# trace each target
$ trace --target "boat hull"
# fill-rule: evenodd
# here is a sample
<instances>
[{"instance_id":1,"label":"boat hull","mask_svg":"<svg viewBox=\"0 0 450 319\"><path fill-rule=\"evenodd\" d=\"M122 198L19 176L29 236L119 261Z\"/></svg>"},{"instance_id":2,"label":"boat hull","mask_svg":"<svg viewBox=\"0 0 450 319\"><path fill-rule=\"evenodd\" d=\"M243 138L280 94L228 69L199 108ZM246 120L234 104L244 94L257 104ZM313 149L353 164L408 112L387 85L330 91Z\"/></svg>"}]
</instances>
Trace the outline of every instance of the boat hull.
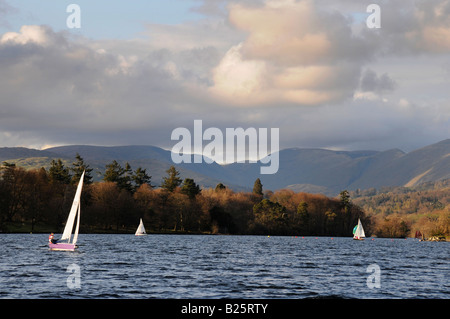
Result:
<instances>
[{"instance_id":1,"label":"boat hull","mask_svg":"<svg viewBox=\"0 0 450 319\"><path fill-rule=\"evenodd\" d=\"M362 241L366 239L364 238L353 238L354 240L358 240Z\"/></svg>"},{"instance_id":2,"label":"boat hull","mask_svg":"<svg viewBox=\"0 0 450 319\"><path fill-rule=\"evenodd\" d=\"M146 234L135 234L135 236L145 236L148 234L144 233Z\"/></svg>"},{"instance_id":3,"label":"boat hull","mask_svg":"<svg viewBox=\"0 0 450 319\"><path fill-rule=\"evenodd\" d=\"M54 244L50 243L49 245L49 249L51 250L58 251L74 251L76 247L76 245L74 244L62 243L58 243Z\"/></svg>"}]
</instances>

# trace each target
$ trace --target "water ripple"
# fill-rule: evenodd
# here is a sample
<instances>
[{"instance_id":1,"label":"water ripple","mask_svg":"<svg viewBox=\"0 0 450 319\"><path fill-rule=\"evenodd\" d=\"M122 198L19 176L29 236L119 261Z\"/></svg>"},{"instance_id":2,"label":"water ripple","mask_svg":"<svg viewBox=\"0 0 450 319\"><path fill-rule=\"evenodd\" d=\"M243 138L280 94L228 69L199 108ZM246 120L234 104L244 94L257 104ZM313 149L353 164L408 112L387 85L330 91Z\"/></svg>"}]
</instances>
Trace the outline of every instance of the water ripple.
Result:
<instances>
[{"instance_id":1,"label":"water ripple","mask_svg":"<svg viewBox=\"0 0 450 319\"><path fill-rule=\"evenodd\" d=\"M307 238L248 236L205 236L151 235L139 238L129 235L82 235L78 252L51 252L45 245L47 235L0 234L0 245L3 254L0 263L0 298L102 298L106 299L125 298L332 298L448 298L450 286L449 279L449 244L403 240L377 239L373 241L356 242L349 238ZM371 273L366 268L374 263L380 267L381 288L368 288L367 281ZM70 288L68 282L74 274L67 271L69 265L79 265L79 288Z\"/></svg>"}]
</instances>

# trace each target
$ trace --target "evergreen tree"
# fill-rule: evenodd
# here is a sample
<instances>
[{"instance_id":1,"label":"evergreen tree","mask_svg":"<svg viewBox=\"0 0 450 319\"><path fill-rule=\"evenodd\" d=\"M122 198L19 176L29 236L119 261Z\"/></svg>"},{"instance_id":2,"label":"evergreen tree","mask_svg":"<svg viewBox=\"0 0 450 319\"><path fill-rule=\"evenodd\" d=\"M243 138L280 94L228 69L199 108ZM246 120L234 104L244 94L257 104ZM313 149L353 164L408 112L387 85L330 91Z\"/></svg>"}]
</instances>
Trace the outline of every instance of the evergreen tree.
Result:
<instances>
[{"instance_id":1,"label":"evergreen tree","mask_svg":"<svg viewBox=\"0 0 450 319\"><path fill-rule=\"evenodd\" d=\"M200 194L201 191L199 186L195 183L193 179L187 178L186 178L183 183L183 185L181 189L181 192L187 195L190 199L194 199L197 194Z\"/></svg>"},{"instance_id":2,"label":"evergreen tree","mask_svg":"<svg viewBox=\"0 0 450 319\"><path fill-rule=\"evenodd\" d=\"M352 204L351 204L349 192L346 190L344 190L340 192L340 202L341 210L343 214L343 216L342 216L344 228L349 229L351 228L353 223L355 223L354 218L351 213L352 209Z\"/></svg>"},{"instance_id":3,"label":"evergreen tree","mask_svg":"<svg viewBox=\"0 0 450 319\"><path fill-rule=\"evenodd\" d=\"M76 157L76 161L72 163L72 168L69 169L73 172L72 180L72 184L76 185L79 181L83 172L84 171L85 171L84 182L84 184L92 184L93 180L92 182L93 177L91 176L92 168L89 168L89 165L86 164L81 156L77 153L75 159Z\"/></svg>"},{"instance_id":4,"label":"evergreen tree","mask_svg":"<svg viewBox=\"0 0 450 319\"><path fill-rule=\"evenodd\" d=\"M71 177L69 173L69 169L65 167L61 159L56 160L58 161L52 160L50 169L49 170L49 175L50 181L54 183L57 182L64 184L70 184L71 180Z\"/></svg>"},{"instance_id":5,"label":"evergreen tree","mask_svg":"<svg viewBox=\"0 0 450 319\"><path fill-rule=\"evenodd\" d=\"M226 189L226 186L222 183L218 183L220 184L217 184L215 188L215 192L218 192Z\"/></svg>"},{"instance_id":6,"label":"evergreen tree","mask_svg":"<svg viewBox=\"0 0 450 319\"><path fill-rule=\"evenodd\" d=\"M106 170L103 176L103 180L106 182L110 182L119 183L119 182L121 178L124 173L124 170L119 163L115 160L114 159L111 163L106 165Z\"/></svg>"},{"instance_id":7,"label":"evergreen tree","mask_svg":"<svg viewBox=\"0 0 450 319\"><path fill-rule=\"evenodd\" d=\"M351 205L349 192L346 190L344 190L340 192L340 199L341 205L345 213L348 213Z\"/></svg>"},{"instance_id":8,"label":"evergreen tree","mask_svg":"<svg viewBox=\"0 0 450 319\"><path fill-rule=\"evenodd\" d=\"M180 177L179 178L179 173L174 166L172 166L166 171L169 177L164 177L163 180L163 184L162 182L161 188L170 192L172 192L180 185L182 181Z\"/></svg>"},{"instance_id":9,"label":"evergreen tree","mask_svg":"<svg viewBox=\"0 0 450 319\"><path fill-rule=\"evenodd\" d=\"M140 166L134 173L132 177L132 179L135 185L135 188L136 190L141 186L145 184L147 184L151 187L153 187L153 185L151 183L151 176L148 175L146 171L146 169L142 169Z\"/></svg>"},{"instance_id":10,"label":"evergreen tree","mask_svg":"<svg viewBox=\"0 0 450 319\"><path fill-rule=\"evenodd\" d=\"M262 185L263 186L259 178L257 178L254 184L253 188L253 192L254 194L262 196L263 194L263 189Z\"/></svg>"},{"instance_id":11,"label":"evergreen tree","mask_svg":"<svg viewBox=\"0 0 450 319\"><path fill-rule=\"evenodd\" d=\"M257 204L253 205L253 212L255 217L255 221L257 225L267 232L272 233L282 233L287 230L288 220L285 207L277 202L273 202L268 199L264 199Z\"/></svg>"},{"instance_id":12,"label":"evergreen tree","mask_svg":"<svg viewBox=\"0 0 450 319\"><path fill-rule=\"evenodd\" d=\"M130 192L130 193L133 192L132 179L132 175L133 175L131 167L129 163L127 162L126 161L125 167L122 172L122 175L120 176L118 181L117 184L120 189L124 189Z\"/></svg>"},{"instance_id":13,"label":"evergreen tree","mask_svg":"<svg viewBox=\"0 0 450 319\"><path fill-rule=\"evenodd\" d=\"M107 182L112 182L116 183L119 188L126 190L131 193L133 192L133 184L132 186L133 175L131 167L127 161L124 169L115 159L110 164L106 165L106 169L103 180Z\"/></svg>"}]
</instances>

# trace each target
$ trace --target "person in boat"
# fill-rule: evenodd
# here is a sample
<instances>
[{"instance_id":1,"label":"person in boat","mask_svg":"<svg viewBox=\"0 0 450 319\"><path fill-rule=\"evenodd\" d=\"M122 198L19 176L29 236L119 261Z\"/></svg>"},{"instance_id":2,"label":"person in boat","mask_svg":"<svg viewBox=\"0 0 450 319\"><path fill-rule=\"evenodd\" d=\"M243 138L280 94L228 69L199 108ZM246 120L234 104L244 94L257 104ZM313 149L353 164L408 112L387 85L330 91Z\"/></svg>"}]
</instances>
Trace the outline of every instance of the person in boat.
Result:
<instances>
[{"instance_id":1,"label":"person in boat","mask_svg":"<svg viewBox=\"0 0 450 319\"><path fill-rule=\"evenodd\" d=\"M56 244L57 242L56 238L55 240L54 237L54 233L51 233L49 236L49 243Z\"/></svg>"}]
</instances>

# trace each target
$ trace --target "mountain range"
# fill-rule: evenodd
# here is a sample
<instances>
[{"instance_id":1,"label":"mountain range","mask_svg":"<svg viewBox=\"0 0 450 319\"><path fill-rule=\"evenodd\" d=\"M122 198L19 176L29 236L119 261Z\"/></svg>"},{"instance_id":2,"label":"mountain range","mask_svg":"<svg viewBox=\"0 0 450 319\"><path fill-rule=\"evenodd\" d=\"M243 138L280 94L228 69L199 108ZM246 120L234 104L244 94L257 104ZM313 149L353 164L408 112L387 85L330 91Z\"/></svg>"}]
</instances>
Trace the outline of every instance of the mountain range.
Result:
<instances>
[{"instance_id":1,"label":"mountain range","mask_svg":"<svg viewBox=\"0 0 450 319\"><path fill-rule=\"evenodd\" d=\"M414 186L421 183L442 180L450 178L450 138L440 142L406 153L398 149L383 151L336 151L324 149L312 149L290 148L279 151L279 171L272 175L259 175L260 164L238 163L225 165L201 163L183 164L175 165L180 172L182 178L193 178L195 182L203 187L215 187L218 183L222 183L235 190L251 190L256 179L260 178L264 189L273 191L284 188L305 192L320 193L330 196L334 196L344 189L350 190L376 188L387 186ZM39 150L19 147L7 148L0 148L0 162L6 161L28 168L49 167L51 160L60 158L70 166L78 153L95 172L93 176L95 180L100 180L107 164L115 160L122 164L128 162L134 170L139 167L147 169L147 173L152 176L152 184L159 186L166 170L173 164L170 151L154 146L117 146L113 147L80 145L72 145Z\"/></svg>"}]
</instances>

